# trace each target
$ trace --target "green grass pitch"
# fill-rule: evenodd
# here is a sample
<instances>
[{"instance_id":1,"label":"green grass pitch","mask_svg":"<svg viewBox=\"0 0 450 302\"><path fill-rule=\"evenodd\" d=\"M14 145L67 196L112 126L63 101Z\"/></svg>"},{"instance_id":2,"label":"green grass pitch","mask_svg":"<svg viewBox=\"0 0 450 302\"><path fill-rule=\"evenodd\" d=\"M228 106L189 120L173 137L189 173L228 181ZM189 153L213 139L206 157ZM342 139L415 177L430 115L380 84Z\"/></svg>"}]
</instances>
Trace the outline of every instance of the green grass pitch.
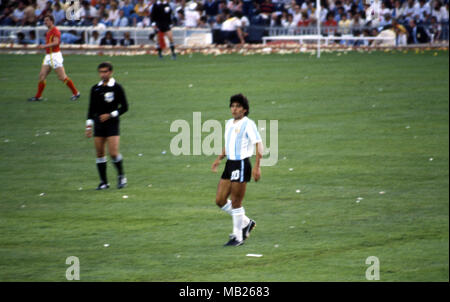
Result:
<instances>
[{"instance_id":1,"label":"green grass pitch","mask_svg":"<svg viewBox=\"0 0 450 302\"><path fill-rule=\"evenodd\" d=\"M380 281L449 281L449 58L446 50L402 53L323 53L321 60L309 55L204 56L199 54L181 56L175 61L148 56L125 57L65 56L65 69L83 95L78 103L69 102L70 91L51 73L43 96L49 99L41 103L27 103L27 98L34 95L43 55L0 55L0 193L0 281L66 281L67 256L79 257L81 281L366 281L367 257L376 256L380 262ZM257 221L257 227L245 245L235 248L223 248L232 229L231 218L215 205L215 191L220 175L209 171L215 156L172 156L169 143L176 133L169 132L171 122L181 118L192 124L193 112L202 112L202 122L211 119L224 121L230 117L228 102L231 95L239 92L247 94L251 107L250 119L259 120L278 120L279 161L274 167L262 167L262 181L249 183L244 203L248 216ZM105 59L115 64L115 79L125 87L131 110L121 118L121 150L130 186L122 190L116 190L116 171L109 159L107 172L113 188L100 192L94 190L98 182L93 141L83 136L90 87L99 81L95 67ZM263 254L260 258L246 257L248 253Z\"/></svg>"}]
</instances>

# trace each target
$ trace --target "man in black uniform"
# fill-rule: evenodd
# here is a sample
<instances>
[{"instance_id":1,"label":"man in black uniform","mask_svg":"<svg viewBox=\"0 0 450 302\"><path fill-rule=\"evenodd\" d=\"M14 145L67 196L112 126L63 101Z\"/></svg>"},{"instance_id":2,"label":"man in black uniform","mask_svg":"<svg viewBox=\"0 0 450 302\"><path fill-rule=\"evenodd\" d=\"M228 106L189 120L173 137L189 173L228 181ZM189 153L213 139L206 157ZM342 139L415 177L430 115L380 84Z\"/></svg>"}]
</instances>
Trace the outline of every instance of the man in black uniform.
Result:
<instances>
[{"instance_id":1,"label":"man in black uniform","mask_svg":"<svg viewBox=\"0 0 450 302\"><path fill-rule=\"evenodd\" d=\"M124 176L122 155L119 152L119 142L120 138L119 123L119 116L128 111L128 106L124 90L112 77L113 67L109 62L105 62L98 65L98 70L101 80L98 84L94 85L91 89L90 98L90 102L86 125L86 137L92 137L92 127L94 127L94 140L97 157L96 162L101 181L96 190L102 190L110 187L107 181L106 166L105 145L108 144L108 149L111 157L118 172L118 188L120 189L126 186L127 180Z\"/></svg>"},{"instance_id":2,"label":"man in black uniform","mask_svg":"<svg viewBox=\"0 0 450 302\"><path fill-rule=\"evenodd\" d=\"M172 10L168 2L164 1L157 0L153 5L151 9L151 15L150 17L153 23L152 24L158 32L158 39L157 48L159 57L162 58L162 47L160 41L164 39L164 36L167 36L170 42L170 47L172 54L172 59L176 59L176 56L174 47L173 36L171 31L172 19Z\"/></svg>"}]
</instances>

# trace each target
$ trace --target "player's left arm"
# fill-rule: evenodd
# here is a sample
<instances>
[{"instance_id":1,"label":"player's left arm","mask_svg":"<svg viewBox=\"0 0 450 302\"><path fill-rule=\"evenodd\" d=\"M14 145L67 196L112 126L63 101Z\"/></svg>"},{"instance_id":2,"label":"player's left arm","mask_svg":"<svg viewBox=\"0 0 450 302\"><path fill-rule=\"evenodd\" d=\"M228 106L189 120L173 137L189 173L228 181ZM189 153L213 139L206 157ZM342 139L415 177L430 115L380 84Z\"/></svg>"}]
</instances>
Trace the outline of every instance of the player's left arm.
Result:
<instances>
[{"instance_id":1,"label":"player's left arm","mask_svg":"<svg viewBox=\"0 0 450 302\"><path fill-rule=\"evenodd\" d=\"M260 178L261 176L261 171L260 167L261 159L263 155L263 146L262 142L258 142L257 144L256 142L256 157L255 164L252 171L252 175L256 183Z\"/></svg>"},{"instance_id":2,"label":"player's left arm","mask_svg":"<svg viewBox=\"0 0 450 302\"><path fill-rule=\"evenodd\" d=\"M119 105L118 109L111 112L100 115L100 122L104 122L109 119L117 117L128 111L128 103L123 88L119 85L118 84L116 94L117 92L117 98Z\"/></svg>"},{"instance_id":3,"label":"player's left arm","mask_svg":"<svg viewBox=\"0 0 450 302\"><path fill-rule=\"evenodd\" d=\"M56 36L52 38L52 42L51 42L47 44L42 45L38 45L38 48L50 48L56 46L60 44L60 40L59 37Z\"/></svg>"}]
</instances>

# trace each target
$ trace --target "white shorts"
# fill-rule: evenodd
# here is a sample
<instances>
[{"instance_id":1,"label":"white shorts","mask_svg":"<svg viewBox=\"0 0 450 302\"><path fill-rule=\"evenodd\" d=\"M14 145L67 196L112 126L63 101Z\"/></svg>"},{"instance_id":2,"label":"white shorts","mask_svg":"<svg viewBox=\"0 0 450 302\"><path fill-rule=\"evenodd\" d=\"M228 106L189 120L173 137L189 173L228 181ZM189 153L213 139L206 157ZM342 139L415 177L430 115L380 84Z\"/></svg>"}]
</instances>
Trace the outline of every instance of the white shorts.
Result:
<instances>
[{"instance_id":1,"label":"white shorts","mask_svg":"<svg viewBox=\"0 0 450 302\"><path fill-rule=\"evenodd\" d=\"M55 52L57 53L46 54L42 64L45 65L47 65L54 69L61 67L63 67L63 58L61 52Z\"/></svg>"}]
</instances>

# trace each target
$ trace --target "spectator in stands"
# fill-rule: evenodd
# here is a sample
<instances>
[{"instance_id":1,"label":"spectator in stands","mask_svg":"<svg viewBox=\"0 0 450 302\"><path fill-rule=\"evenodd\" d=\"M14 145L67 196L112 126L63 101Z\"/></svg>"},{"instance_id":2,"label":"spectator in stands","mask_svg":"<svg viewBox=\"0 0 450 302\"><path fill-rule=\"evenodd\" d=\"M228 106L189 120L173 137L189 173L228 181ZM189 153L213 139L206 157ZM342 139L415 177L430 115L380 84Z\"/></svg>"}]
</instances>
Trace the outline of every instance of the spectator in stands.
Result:
<instances>
[{"instance_id":1,"label":"spectator in stands","mask_svg":"<svg viewBox=\"0 0 450 302\"><path fill-rule=\"evenodd\" d=\"M228 3L227 8L231 11L229 12L233 13L237 11L243 12L242 11L243 7L243 4L242 0L229 0Z\"/></svg>"},{"instance_id":2,"label":"spectator in stands","mask_svg":"<svg viewBox=\"0 0 450 302\"><path fill-rule=\"evenodd\" d=\"M418 27L415 20L414 19L410 19L408 28L407 28L409 33L408 38L408 44L412 44L427 43L429 40L428 34L426 32L423 28L424 27Z\"/></svg>"},{"instance_id":3,"label":"spectator in stands","mask_svg":"<svg viewBox=\"0 0 450 302\"><path fill-rule=\"evenodd\" d=\"M203 17L200 17L197 28L201 28L205 29L210 28L210 27L207 21L207 17L205 16L201 16Z\"/></svg>"},{"instance_id":4,"label":"spectator in stands","mask_svg":"<svg viewBox=\"0 0 450 302\"><path fill-rule=\"evenodd\" d=\"M383 17L379 24L380 27L385 27L389 25L392 25L392 20L391 15L390 13L386 13Z\"/></svg>"},{"instance_id":5,"label":"spectator in stands","mask_svg":"<svg viewBox=\"0 0 450 302\"><path fill-rule=\"evenodd\" d=\"M352 24L351 20L348 20L347 16L344 12L341 16L339 23L338 21L339 32L340 34L345 35L350 33L350 28Z\"/></svg>"},{"instance_id":6,"label":"spectator in stands","mask_svg":"<svg viewBox=\"0 0 450 302\"><path fill-rule=\"evenodd\" d=\"M29 38L27 40L27 44L36 44L38 45L45 44L45 41L42 39L36 37L36 31L34 30L32 30L28 32L28 36Z\"/></svg>"},{"instance_id":7,"label":"spectator in stands","mask_svg":"<svg viewBox=\"0 0 450 302\"><path fill-rule=\"evenodd\" d=\"M401 0L395 0L394 5L394 7L392 11L392 17L398 20L398 21L402 21L404 17L404 8L402 5L402 4Z\"/></svg>"},{"instance_id":8,"label":"spectator in stands","mask_svg":"<svg viewBox=\"0 0 450 302\"><path fill-rule=\"evenodd\" d=\"M61 7L60 3L58 1L54 6L53 13L52 13L55 20L55 25L61 25L64 23L65 19L65 12Z\"/></svg>"},{"instance_id":9,"label":"spectator in stands","mask_svg":"<svg viewBox=\"0 0 450 302\"><path fill-rule=\"evenodd\" d=\"M299 5L297 4L295 4L293 8L293 13L292 11L293 19L294 24L298 24L300 22L302 18L302 12ZM294 3L296 2L294 1L293 1Z\"/></svg>"},{"instance_id":10,"label":"spectator in stands","mask_svg":"<svg viewBox=\"0 0 450 302\"><path fill-rule=\"evenodd\" d=\"M327 15L327 19L323 24L324 29L323 30L324 33L329 35L333 35L336 33L337 25L338 25L334 18L333 12L329 12Z\"/></svg>"},{"instance_id":11,"label":"spectator in stands","mask_svg":"<svg viewBox=\"0 0 450 302\"><path fill-rule=\"evenodd\" d=\"M408 23L410 19L414 18L415 10L415 5L414 0L407 0L407 2L404 2L403 7L404 8L403 10L404 18Z\"/></svg>"},{"instance_id":12,"label":"spectator in stands","mask_svg":"<svg viewBox=\"0 0 450 302\"><path fill-rule=\"evenodd\" d=\"M396 45L399 46L403 46L407 45L408 36L408 32L406 28L395 19L393 19L392 22L392 27L396 34Z\"/></svg>"},{"instance_id":13,"label":"spectator in stands","mask_svg":"<svg viewBox=\"0 0 450 302\"><path fill-rule=\"evenodd\" d=\"M12 17L13 11L11 6L8 6L4 8L3 12L0 13L0 25L9 26L14 25L14 22Z\"/></svg>"},{"instance_id":14,"label":"spectator in stands","mask_svg":"<svg viewBox=\"0 0 450 302\"><path fill-rule=\"evenodd\" d=\"M131 0L125 0L122 7L121 8L122 11L124 11L124 15L126 18L130 18L134 9L135 6L131 3Z\"/></svg>"},{"instance_id":15,"label":"spectator in stands","mask_svg":"<svg viewBox=\"0 0 450 302\"><path fill-rule=\"evenodd\" d=\"M17 8L15 9L14 10L12 16L12 20L15 25L18 25L23 26L25 22L25 14L24 9L25 11L25 6L23 2L21 1L17 4Z\"/></svg>"},{"instance_id":16,"label":"spectator in stands","mask_svg":"<svg viewBox=\"0 0 450 302\"><path fill-rule=\"evenodd\" d=\"M102 30L106 29L106 28L105 24L99 22L99 18L94 18L92 23L92 27L97 30Z\"/></svg>"},{"instance_id":17,"label":"spectator in stands","mask_svg":"<svg viewBox=\"0 0 450 302\"><path fill-rule=\"evenodd\" d=\"M123 10L119 10L119 17L113 22L113 26L116 27L125 27L129 25L129 22L127 17L125 17L125 12Z\"/></svg>"},{"instance_id":18,"label":"spectator in stands","mask_svg":"<svg viewBox=\"0 0 450 302\"><path fill-rule=\"evenodd\" d=\"M91 37L89 39L89 44L92 45L100 45L101 39L98 31L93 31Z\"/></svg>"},{"instance_id":19,"label":"spectator in stands","mask_svg":"<svg viewBox=\"0 0 450 302\"><path fill-rule=\"evenodd\" d=\"M141 20L141 21L137 23L137 27L145 28L146 27L151 27L152 23L151 16L151 12L149 8L146 8L144 11L144 16Z\"/></svg>"},{"instance_id":20,"label":"spectator in stands","mask_svg":"<svg viewBox=\"0 0 450 302\"><path fill-rule=\"evenodd\" d=\"M35 8L37 7L36 0L33 0L30 5L27 6L24 10L24 18L25 20L24 25L33 26L37 25L36 24L37 18L36 19Z\"/></svg>"},{"instance_id":21,"label":"spectator in stands","mask_svg":"<svg viewBox=\"0 0 450 302\"><path fill-rule=\"evenodd\" d=\"M180 27L184 27L185 25L185 17L184 10L180 8L180 9L177 10L177 16L175 24L175 26Z\"/></svg>"},{"instance_id":22,"label":"spectator in stands","mask_svg":"<svg viewBox=\"0 0 450 302\"><path fill-rule=\"evenodd\" d=\"M87 1L83 1L82 6L80 9L80 19L81 17L80 23L81 25L86 26L92 25L93 20L96 16L97 18L97 11L95 7L90 5L90 3L86 0Z\"/></svg>"},{"instance_id":23,"label":"spectator in stands","mask_svg":"<svg viewBox=\"0 0 450 302\"><path fill-rule=\"evenodd\" d=\"M118 6L116 2L115 1L110 4L110 7L108 11L108 16L107 21L112 25L120 18Z\"/></svg>"},{"instance_id":24,"label":"spectator in stands","mask_svg":"<svg viewBox=\"0 0 450 302\"><path fill-rule=\"evenodd\" d=\"M80 41L80 37L78 37L77 33L75 30L71 30L67 32L63 32L61 35L61 43L64 44L78 44Z\"/></svg>"},{"instance_id":25,"label":"spectator in stands","mask_svg":"<svg viewBox=\"0 0 450 302\"><path fill-rule=\"evenodd\" d=\"M302 17L300 21L297 24L298 27L307 27L311 25L312 21L313 20L309 17L307 12L305 11L302 12Z\"/></svg>"},{"instance_id":26,"label":"spectator in stands","mask_svg":"<svg viewBox=\"0 0 450 302\"><path fill-rule=\"evenodd\" d=\"M145 9L149 6L144 3L144 0L138 0L138 1L134 8L135 13L138 15L138 18L137 22L143 21L142 20L146 15Z\"/></svg>"},{"instance_id":27,"label":"spectator in stands","mask_svg":"<svg viewBox=\"0 0 450 302\"><path fill-rule=\"evenodd\" d=\"M135 43L134 39L131 39L130 36L130 32L125 32L124 35L123 39L120 40L120 45L125 46L135 45Z\"/></svg>"},{"instance_id":28,"label":"spectator in stands","mask_svg":"<svg viewBox=\"0 0 450 302\"><path fill-rule=\"evenodd\" d=\"M204 12L206 15L208 19L208 22L213 22L215 21L215 17L219 12L219 4L218 0L205 0L203 4Z\"/></svg>"},{"instance_id":29,"label":"spectator in stands","mask_svg":"<svg viewBox=\"0 0 450 302\"><path fill-rule=\"evenodd\" d=\"M419 0L414 6L415 10L414 14L414 18L419 22L424 20L425 19L424 14L425 13L429 14L431 11L430 5L424 0Z\"/></svg>"},{"instance_id":30,"label":"spectator in stands","mask_svg":"<svg viewBox=\"0 0 450 302\"><path fill-rule=\"evenodd\" d=\"M105 35L106 36L101 39L100 45L106 45L115 46L117 43L116 38L115 40L111 31L107 31Z\"/></svg>"},{"instance_id":31,"label":"spectator in stands","mask_svg":"<svg viewBox=\"0 0 450 302\"><path fill-rule=\"evenodd\" d=\"M364 26L364 21L359 13L357 13L353 15L353 19L351 21L351 26L352 28L356 28Z\"/></svg>"},{"instance_id":32,"label":"spectator in stands","mask_svg":"<svg viewBox=\"0 0 450 302\"><path fill-rule=\"evenodd\" d=\"M225 20L222 25L221 27L222 35L224 42L228 44L244 44L245 41L242 29L242 23L239 18L237 18L235 14L231 14L231 13L228 9L224 11L225 16Z\"/></svg>"},{"instance_id":33,"label":"spectator in stands","mask_svg":"<svg viewBox=\"0 0 450 302\"><path fill-rule=\"evenodd\" d=\"M441 39L442 28L441 24L439 24L436 17L434 16L432 16L430 20L429 33L431 42L440 41Z\"/></svg>"},{"instance_id":34,"label":"spectator in stands","mask_svg":"<svg viewBox=\"0 0 450 302\"><path fill-rule=\"evenodd\" d=\"M18 32L17 35L16 39L15 44L19 44L23 45L27 44L25 38L25 34L21 32Z\"/></svg>"},{"instance_id":35,"label":"spectator in stands","mask_svg":"<svg viewBox=\"0 0 450 302\"><path fill-rule=\"evenodd\" d=\"M189 28L193 28L197 27L198 23L199 20L201 16L199 12L197 10L197 6L198 6L196 2L193 2L189 4L189 5L185 10L184 12L185 16L185 26Z\"/></svg>"}]
</instances>

